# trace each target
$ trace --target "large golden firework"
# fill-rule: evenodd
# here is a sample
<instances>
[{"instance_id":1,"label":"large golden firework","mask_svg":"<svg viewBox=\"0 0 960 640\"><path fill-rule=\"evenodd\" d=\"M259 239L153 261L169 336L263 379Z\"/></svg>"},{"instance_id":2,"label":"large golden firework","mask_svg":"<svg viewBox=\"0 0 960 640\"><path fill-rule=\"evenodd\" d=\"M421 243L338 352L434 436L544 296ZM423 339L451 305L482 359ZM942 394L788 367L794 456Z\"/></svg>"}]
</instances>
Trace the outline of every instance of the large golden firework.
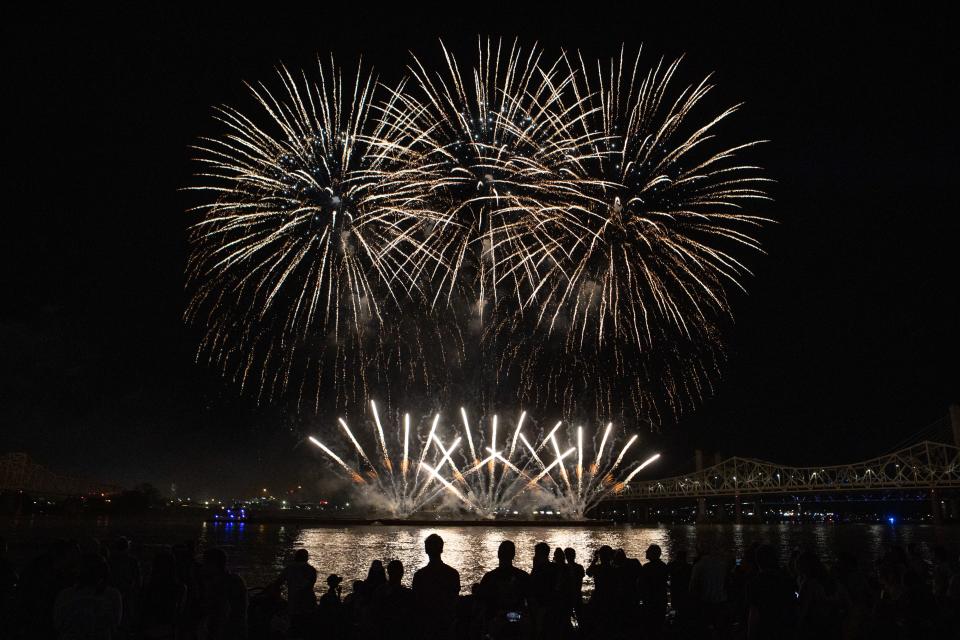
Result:
<instances>
[{"instance_id":1,"label":"large golden firework","mask_svg":"<svg viewBox=\"0 0 960 640\"><path fill-rule=\"evenodd\" d=\"M384 314L396 317L396 308L409 293L410 246L407 231L417 221L407 212L416 208L407 183L390 179L390 168L371 147L370 139L386 140L378 120L370 116L376 79L361 70L346 80L333 61L318 65L316 82L281 67L278 92L261 85L249 87L261 113L251 116L228 106L216 111L226 131L218 138L205 138L197 148L202 166L198 188L212 198L196 209L201 217L191 228L188 285L193 293L185 316L205 329L199 351L239 383L265 399L293 390L301 401L316 407L322 398L363 397L369 375L383 374L390 349L400 344L411 360L420 347L416 331L397 341L398 324L385 321Z\"/></svg>"},{"instance_id":2,"label":"large golden firework","mask_svg":"<svg viewBox=\"0 0 960 640\"><path fill-rule=\"evenodd\" d=\"M642 69L639 53L629 57L624 49L609 64L591 66L579 56L563 56L571 77L566 103L574 105L580 116L570 118L578 137L592 146L592 153L579 153L575 176L570 177L579 197L574 206L552 210L560 219L554 228L578 228L580 234L562 235L567 259L557 267L563 277L541 277L536 325L562 337L562 352L538 342L538 357L522 362L530 380L524 387L537 386L541 394L547 377L557 397L577 413L578 399L586 396L597 414L618 415L630 409L657 422L664 406L678 412L686 400L697 400L708 391L721 357L720 324L729 316L728 287L742 288L741 279L749 271L737 254L760 248L754 233L766 220L755 213L756 202L766 199L759 167L740 161L740 155L760 142L727 145L716 135L718 126L737 110L735 106L712 114L703 102L712 88L708 78L695 85L674 88L679 60Z\"/></svg>"},{"instance_id":3,"label":"large golden firework","mask_svg":"<svg viewBox=\"0 0 960 640\"><path fill-rule=\"evenodd\" d=\"M198 146L204 167L198 187L211 196L191 230L188 319L204 327L200 353L266 400L293 391L300 403L318 410L326 397L358 405L373 385L394 396L416 384L480 386L481 405L520 397L539 406L560 405L565 415L592 418L633 415L651 424L708 394L723 356L721 332L729 317L728 289L741 287L747 271L741 253L760 249L755 232L766 221L753 208L766 197L759 168L738 158L758 143L724 144L717 130L738 107L709 112L710 80L675 88L679 61L641 69L639 53L596 64L566 53L549 59L539 48L480 38L474 63L464 65L442 44L443 66L435 72L414 56L406 81L386 89L362 71L346 83L332 61L313 81L280 69L280 91L251 87L261 113L255 117L225 106L217 112L227 132Z\"/></svg>"}]
</instances>

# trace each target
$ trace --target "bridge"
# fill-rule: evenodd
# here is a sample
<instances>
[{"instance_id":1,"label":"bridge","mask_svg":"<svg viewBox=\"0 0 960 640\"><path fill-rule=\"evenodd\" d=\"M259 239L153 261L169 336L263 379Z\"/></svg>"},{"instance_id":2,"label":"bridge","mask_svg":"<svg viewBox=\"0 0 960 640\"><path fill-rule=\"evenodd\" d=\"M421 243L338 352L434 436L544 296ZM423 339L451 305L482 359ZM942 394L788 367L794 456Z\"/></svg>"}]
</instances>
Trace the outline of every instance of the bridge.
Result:
<instances>
[{"instance_id":1,"label":"bridge","mask_svg":"<svg viewBox=\"0 0 960 640\"><path fill-rule=\"evenodd\" d=\"M85 479L57 474L36 463L26 453L19 452L0 455L0 492L20 492L32 495L58 497L111 494L120 492L119 487Z\"/></svg>"},{"instance_id":2,"label":"bridge","mask_svg":"<svg viewBox=\"0 0 960 640\"><path fill-rule=\"evenodd\" d=\"M607 500L625 500L724 497L785 493L819 493L889 489L925 489L960 488L960 447L928 441L924 441L886 455L856 463L831 466L793 467L751 458L733 457L701 470L664 479L635 482Z\"/></svg>"},{"instance_id":3,"label":"bridge","mask_svg":"<svg viewBox=\"0 0 960 640\"><path fill-rule=\"evenodd\" d=\"M803 494L819 494L825 500L856 500L859 495L881 500L900 499L904 496L929 497L931 518L938 523L946 512L960 519L960 415L960 406L954 404L950 409L950 421L943 417L920 431L929 435L930 428L951 425L954 445L926 439L877 457L853 463L827 466L790 466L753 458L733 456L704 467L701 453L697 451L695 471L661 479L635 480L618 492L607 497L603 503L634 503L641 505L655 501L675 503L690 499L696 501L698 521L706 518L706 500L720 503L733 502L737 521L741 516L742 499L755 500L791 496L791 501L799 503ZM940 498L949 497L949 504Z\"/></svg>"}]
</instances>

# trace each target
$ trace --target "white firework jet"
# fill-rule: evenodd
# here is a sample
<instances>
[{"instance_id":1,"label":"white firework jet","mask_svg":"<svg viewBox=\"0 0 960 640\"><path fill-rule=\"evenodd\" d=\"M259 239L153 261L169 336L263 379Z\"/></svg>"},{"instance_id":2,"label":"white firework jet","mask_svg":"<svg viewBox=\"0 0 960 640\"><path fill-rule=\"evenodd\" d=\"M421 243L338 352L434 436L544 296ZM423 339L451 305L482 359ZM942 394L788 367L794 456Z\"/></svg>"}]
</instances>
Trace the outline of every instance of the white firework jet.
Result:
<instances>
[{"instance_id":1,"label":"white firework jet","mask_svg":"<svg viewBox=\"0 0 960 640\"><path fill-rule=\"evenodd\" d=\"M375 402L371 400L374 452L370 455L342 417L337 423L352 446L357 462L353 465L313 435L307 438L334 462L338 471L346 474L355 484L371 488L385 501L392 516L405 518L434 505L445 494L455 497L461 509L486 519L510 515L520 503L556 505L557 512L564 517L580 519L610 494L622 491L638 473L660 457L658 453L640 464L627 458L639 435L632 436L618 449L609 423L590 452L585 451L583 427L577 427L575 444L562 449L557 436L563 422L559 421L542 437L531 442L523 430L527 415L524 410L509 429L495 414L486 421L486 429L481 428L481 420L473 426L464 407L459 408L462 435L456 435L448 445L443 442L441 414L435 414L425 437L421 439L412 427L409 413L405 414L396 439L402 445L392 452ZM584 455L593 455L586 466Z\"/></svg>"}]
</instances>

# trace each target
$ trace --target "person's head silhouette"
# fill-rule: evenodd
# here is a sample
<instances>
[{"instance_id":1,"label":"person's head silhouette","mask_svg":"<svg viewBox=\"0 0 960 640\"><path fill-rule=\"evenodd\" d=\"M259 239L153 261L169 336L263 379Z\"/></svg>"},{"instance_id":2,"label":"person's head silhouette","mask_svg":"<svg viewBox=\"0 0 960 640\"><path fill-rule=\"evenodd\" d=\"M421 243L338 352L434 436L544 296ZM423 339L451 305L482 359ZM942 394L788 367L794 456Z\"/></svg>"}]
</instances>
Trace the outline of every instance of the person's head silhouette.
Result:
<instances>
[{"instance_id":1,"label":"person's head silhouette","mask_svg":"<svg viewBox=\"0 0 960 640\"><path fill-rule=\"evenodd\" d=\"M305 549L299 549L294 552L293 557L294 561L301 563L307 563L309 558L309 552Z\"/></svg>"},{"instance_id":2,"label":"person's head silhouette","mask_svg":"<svg viewBox=\"0 0 960 640\"><path fill-rule=\"evenodd\" d=\"M226 573L227 558L226 554L222 549L214 547L206 550L203 555L203 567L208 574L222 574Z\"/></svg>"},{"instance_id":3,"label":"person's head silhouette","mask_svg":"<svg viewBox=\"0 0 960 640\"><path fill-rule=\"evenodd\" d=\"M611 564L613 560L614 554L613 550L610 546L606 545L602 545L596 552L596 556L600 563L605 564Z\"/></svg>"},{"instance_id":4,"label":"person's head silhouette","mask_svg":"<svg viewBox=\"0 0 960 640\"><path fill-rule=\"evenodd\" d=\"M394 559L389 562L386 568L389 584L396 586L401 584L404 573L404 568L402 563L400 560Z\"/></svg>"},{"instance_id":5,"label":"person's head silhouette","mask_svg":"<svg viewBox=\"0 0 960 640\"><path fill-rule=\"evenodd\" d=\"M436 533L428 535L424 542L425 551L428 557L432 561L439 560L443 551L444 544L443 539Z\"/></svg>"},{"instance_id":6,"label":"person's head silhouette","mask_svg":"<svg viewBox=\"0 0 960 640\"><path fill-rule=\"evenodd\" d=\"M341 577L335 574L330 574L327 578L326 582L329 588L334 589L339 588L339 587L343 580Z\"/></svg>"},{"instance_id":7,"label":"person's head silhouette","mask_svg":"<svg viewBox=\"0 0 960 640\"><path fill-rule=\"evenodd\" d=\"M655 544L651 544L646 551L645 555L647 559L651 561L660 559L662 552L660 546Z\"/></svg>"},{"instance_id":8,"label":"person's head silhouette","mask_svg":"<svg viewBox=\"0 0 960 640\"><path fill-rule=\"evenodd\" d=\"M554 551L553 555L553 559L554 563L561 564L565 564L565 557L563 549L558 546Z\"/></svg>"},{"instance_id":9,"label":"person's head silhouette","mask_svg":"<svg viewBox=\"0 0 960 640\"><path fill-rule=\"evenodd\" d=\"M576 552L573 548L569 547L564 549L564 554L567 562L571 564L575 563L576 556Z\"/></svg>"},{"instance_id":10,"label":"person's head silhouette","mask_svg":"<svg viewBox=\"0 0 960 640\"><path fill-rule=\"evenodd\" d=\"M545 542L539 542L534 547L534 563L545 562L549 560L550 546Z\"/></svg>"},{"instance_id":11,"label":"person's head silhouette","mask_svg":"<svg viewBox=\"0 0 960 640\"><path fill-rule=\"evenodd\" d=\"M622 566L626 563L627 557L625 551L621 548L616 550L614 554L613 561L615 565Z\"/></svg>"},{"instance_id":12,"label":"person's head silhouette","mask_svg":"<svg viewBox=\"0 0 960 640\"><path fill-rule=\"evenodd\" d=\"M509 540L504 540L499 546L497 555L499 561L502 566L512 566L512 563L515 557L516 550L513 542Z\"/></svg>"}]
</instances>

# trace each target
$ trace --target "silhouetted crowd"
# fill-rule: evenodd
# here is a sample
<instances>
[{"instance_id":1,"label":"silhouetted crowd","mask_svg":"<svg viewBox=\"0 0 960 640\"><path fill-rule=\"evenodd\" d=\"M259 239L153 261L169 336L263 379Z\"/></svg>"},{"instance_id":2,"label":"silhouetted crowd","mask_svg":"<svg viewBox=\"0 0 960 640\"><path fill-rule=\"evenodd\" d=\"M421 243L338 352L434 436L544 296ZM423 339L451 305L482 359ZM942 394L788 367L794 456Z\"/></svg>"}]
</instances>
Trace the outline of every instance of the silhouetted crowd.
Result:
<instances>
[{"instance_id":1,"label":"silhouetted crowd","mask_svg":"<svg viewBox=\"0 0 960 640\"><path fill-rule=\"evenodd\" d=\"M223 549L207 548L198 559L192 544L184 543L156 552L146 573L124 537L107 546L95 540L58 541L19 570L8 560L5 543L0 538L0 638L80 640L211 640L273 638L372 640L418 640L687 638L744 639L880 639L960 638L960 566L957 555L937 546L928 558L919 545L888 546L872 566L860 566L853 554L844 553L828 568L812 550L796 550L784 566L770 544L751 544L738 560L721 548L701 547L692 565L682 548L665 564L660 547L650 544L643 562L605 544L593 552L586 567L578 563L576 551L535 544L528 571L518 565L514 543L506 540L498 548L498 565L462 596L459 572L442 561L443 539L434 533L425 539L426 562L405 585L405 568L399 560L373 560L365 579L354 581L345 595L341 576L328 575L322 595L316 596L317 570L301 548L272 584L251 589L230 569ZM584 596L585 576L593 579L593 592Z\"/></svg>"}]
</instances>

